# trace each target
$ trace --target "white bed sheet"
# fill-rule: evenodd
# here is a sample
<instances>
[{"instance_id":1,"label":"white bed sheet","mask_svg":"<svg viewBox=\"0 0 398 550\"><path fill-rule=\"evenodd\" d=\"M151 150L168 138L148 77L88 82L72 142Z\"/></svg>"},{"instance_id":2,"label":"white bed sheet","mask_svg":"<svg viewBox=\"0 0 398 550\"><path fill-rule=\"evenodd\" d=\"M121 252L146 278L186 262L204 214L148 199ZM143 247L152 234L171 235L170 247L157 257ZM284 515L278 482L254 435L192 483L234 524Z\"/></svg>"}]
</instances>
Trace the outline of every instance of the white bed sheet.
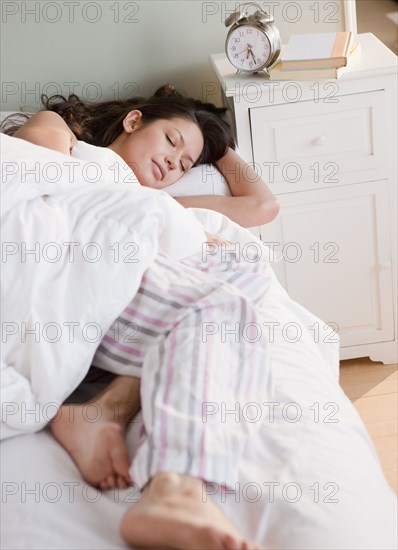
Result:
<instances>
[{"instance_id":1,"label":"white bed sheet","mask_svg":"<svg viewBox=\"0 0 398 550\"><path fill-rule=\"evenodd\" d=\"M240 477L236 495L227 495L226 502L222 502L219 493L211 497L243 533L253 538L266 549L345 549L392 549L396 547L396 498L384 478L375 450L357 413L340 388L336 376L336 363L332 354L328 363L324 353L308 345L298 346L280 340L273 349L272 372L274 390L273 403L294 403L302 409L304 418L295 423L288 422L280 414L281 407L276 407L274 422L270 422L265 413L258 436L250 441L240 463ZM125 510L137 501L137 488L100 492L86 485L69 456L46 431L10 439L1 443L1 471L3 494L2 549L121 549L126 547L118 534L118 525ZM273 277L269 292L270 320L301 322L305 326L318 320L288 298ZM128 437L128 445L132 455L136 446L140 420L132 424ZM320 422L314 422L308 408L319 402ZM273 500L268 492L269 482L277 483ZM325 423L327 413L339 422ZM297 490L302 492L298 502L293 502L298 495ZM333 403L332 409L323 407L326 403ZM294 419L295 409L290 412Z\"/></svg>"},{"instance_id":2,"label":"white bed sheet","mask_svg":"<svg viewBox=\"0 0 398 550\"><path fill-rule=\"evenodd\" d=\"M227 495L224 503L219 493L211 496L240 530L264 548L281 549L329 550L342 549L396 549L397 531L397 499L384 477L374 447L355 409L338 384L338 343L326 343L323 322L289 298L269 268L269 280L267 320L283 327L289 322L302 326L303 335L297 343L289 342L277 329L274 341L270 346L274 417L269 416L269 408L261 403L261 426L256 436L250 440L240 462L236 493ZM136 488L101 493L85 484L70 457L54 440L48 430L37 433L15 437L2 442L0 450L2 486L1 545L4 549L115 549L127 548L118 534L118 525L125 510L137 500ZM249 233L220 215L206 210L191 209L208 232L221 234L242 244L257 241ZM128 446L133 456L140 422L134 422L128 434ZM321 336L319 344L314 345L309 327L319 322ZM269 493L270 482L275 484L273 499ZM293 423L295 412L301 412L301 418ZM292 404L290 410L282 408L288 404Z\"/></svg>"}]
</instances>

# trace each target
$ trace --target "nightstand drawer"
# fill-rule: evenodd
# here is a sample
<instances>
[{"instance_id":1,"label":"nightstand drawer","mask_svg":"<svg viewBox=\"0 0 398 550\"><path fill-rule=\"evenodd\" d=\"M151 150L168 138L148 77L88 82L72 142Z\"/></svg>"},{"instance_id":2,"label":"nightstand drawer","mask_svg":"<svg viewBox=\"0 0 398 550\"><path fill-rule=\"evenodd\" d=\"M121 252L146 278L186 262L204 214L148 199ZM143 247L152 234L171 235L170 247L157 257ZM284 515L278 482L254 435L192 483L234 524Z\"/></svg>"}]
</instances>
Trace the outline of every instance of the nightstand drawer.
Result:
<instances>
[{"instance_id":1,"label":"nightstand drawer","mask_svg":"<svg viewBox=\"0 0 398 550\"><path fill-rule=\"evenodd\" d=\"M281 105L272 105L250 109L254 161L264 180L272 186L274 192L279 193L383 179L387 176L386 149L384 141L384 134L386 122L385 107L385 92L382 90L334 97L335 103L306 101Z\"/></svg>"},{"instance_id":2,"label":"nightstand drawer","mask_svg":"<svg viewBox=\"0 0 398 550\"><path fill-rule=\"evenodd\" d=\"M303 305L325 322L332 322L338 329L342 347L394 339L393 283L392 262L389 228L389 202L388 181L379 181L355 185L349 185L341 188L313 190L301 193L291 193L280 196L281 212L277 219L271 223L261 227L261 237L263 241L272 245L276 260L272 268L292 299Z\"/></svg>"}]
</instances>

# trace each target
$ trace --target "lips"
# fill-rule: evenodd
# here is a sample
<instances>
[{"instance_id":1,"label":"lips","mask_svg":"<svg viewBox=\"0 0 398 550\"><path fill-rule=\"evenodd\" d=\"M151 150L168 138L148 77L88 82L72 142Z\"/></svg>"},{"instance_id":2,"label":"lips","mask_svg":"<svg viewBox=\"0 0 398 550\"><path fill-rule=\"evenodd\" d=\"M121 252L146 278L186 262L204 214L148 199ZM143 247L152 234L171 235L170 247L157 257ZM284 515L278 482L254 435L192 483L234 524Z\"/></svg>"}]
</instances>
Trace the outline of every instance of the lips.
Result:
<instances>
[{"instance_id":1,"label":"lips","mask_svg":"<svg viewBox=\"0 0 398 550\"><path fill-rule=\"evenodd\" d=\"M163 180L166 174L165 170L159 163L154 160L153 161L154 165L155 164L159 177L159 179Z\"/></svg>"}]
</instances>

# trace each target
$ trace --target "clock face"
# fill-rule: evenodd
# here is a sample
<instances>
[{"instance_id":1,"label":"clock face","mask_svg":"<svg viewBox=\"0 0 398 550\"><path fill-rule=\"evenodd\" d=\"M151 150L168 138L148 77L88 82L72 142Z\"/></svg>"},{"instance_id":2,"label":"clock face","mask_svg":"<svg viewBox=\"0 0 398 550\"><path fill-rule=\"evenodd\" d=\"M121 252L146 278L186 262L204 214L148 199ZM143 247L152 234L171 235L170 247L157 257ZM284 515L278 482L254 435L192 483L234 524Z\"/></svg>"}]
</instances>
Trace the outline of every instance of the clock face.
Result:
<instances>
[{"instance_id":1,"label":"clock face","mask_svg":"<svg viewBox=\"0 0 398 550\"><path fill-rule=\"evenodd\" d=\"M261 30L254 26L248 25L243 25L233 30L229 35L227 40L226 51L228 57L231 63L238 69L244 71L256 71L266 66L268 60L271 56L271 46L268 37Z\"/></svg>"}]
</instances>

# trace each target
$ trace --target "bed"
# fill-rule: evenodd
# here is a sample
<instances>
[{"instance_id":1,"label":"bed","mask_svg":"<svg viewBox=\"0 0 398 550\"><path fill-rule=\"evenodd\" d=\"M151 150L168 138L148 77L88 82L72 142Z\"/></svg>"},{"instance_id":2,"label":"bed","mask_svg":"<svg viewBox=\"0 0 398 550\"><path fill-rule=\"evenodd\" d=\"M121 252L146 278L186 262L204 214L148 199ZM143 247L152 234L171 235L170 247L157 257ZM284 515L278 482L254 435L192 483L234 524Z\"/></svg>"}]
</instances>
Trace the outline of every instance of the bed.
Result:
<instances>
[{"instance_id":1,"label":"bed","mask_svg":"<svg viewBox=\"0 0 398 550\"><path fill-rule=\"evenodd\" d=\"M1 467L2 485L1 546L5 549L127 549L117 530L125 510L140 498L136 487L101 492L84 482L72 460L53 438L46 425L64 399L83 402L110 381L111 374L89 369L96 346L95 338L76 332L72 346L66 335L57 340L53 332L40 333L39 343L20 336L23 321L38 319L40 328L67 320L87 324L94 321L105 331L138 288L140 276L160 249L184 257L188 243L190 248L200 241L203 228L245 246L253 243L268 257L268 323L284 327L292 323L301 328L301 337L275 337L271 345L270 374L273 388L270 401L259 404L259 427L239 460L239 477L233 494L207 493L242 532L263 548L315 550L397 548L397 499L383 474L375 449L357 412L339 385L339 340L322 321L290 298L274 276L270 251L253 234L217 213L202 209L182 209L164 193L142 189L133 182L122 185L109 180L109 159L104 158L100 178L87 183L83 173L87 166L82 157L77 160L73 179L65 168L66 156L2 135L2 207L3 249L2 306L3 328L2 365L2 424ZM37 241L42 255L45 246L55 242L98 243L103 253L117 241L121 250L132 241L140 243L139 263L116 263L113 256L104 254L100 262L92 262L79 256L72 262L38 261L28 266L20 257L22 242L33 249ZM226 193L226 187L213 167L198 168L168 190L173 195L198 193L198 178L202 181L199 193ZM132 456L137 445L142 418L139 414L128 430L127 441ZM186 222L191 229L182 245L178 230ZM109 291L109 285L116 276L124 283ZM317 339L309 328L315 325L320 329Z\"/></svg>"}]
</instances>

